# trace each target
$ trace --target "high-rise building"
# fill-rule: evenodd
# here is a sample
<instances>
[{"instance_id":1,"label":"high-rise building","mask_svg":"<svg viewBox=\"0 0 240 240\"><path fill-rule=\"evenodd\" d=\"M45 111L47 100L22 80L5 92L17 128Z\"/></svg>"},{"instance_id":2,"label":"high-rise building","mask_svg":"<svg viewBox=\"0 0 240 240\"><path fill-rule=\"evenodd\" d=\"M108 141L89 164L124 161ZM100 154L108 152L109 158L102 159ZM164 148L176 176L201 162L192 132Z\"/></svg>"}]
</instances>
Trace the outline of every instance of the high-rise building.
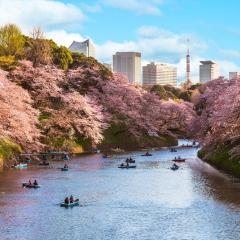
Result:
<instances>
[{"instance_id":1,"label":"high-rise building","mask_svg":"<svg viewBox=\"0 0 240 240\"><path fill-rule=\"evenodd\" d=\"M229 80L235 79L239 78L237 79L240 79L240 72L229 72Z\"/></svg>"},{"instance_id":2,"label":"high-rise building","mask_svg":"<svg viewBox=\"0 0 240 240\"><path fill-rule=\"evenodd\" d=\"M72 52L81 53L88 57L94 57L95 59L95 48L89 39L86 40L82 42L73 41L69 48L70 51Z\"/></svg>"},{"instance_id":3,"label":"high-rise building","mask_svg":"<svg viewBox=\"0 0 240 240\"><path fill-rule=\"evenodd\" d=\"M217 63L210 60L206 60L208 61L200 61L201 65L200 66L200 81L201 83L205 83L212 80L217 79L219 76L219 65Z\"/></svg>"},{"instance_id":4,"label":"high-rise building","mask_svg":"<svg viewBox=\"0 0 240 240\"><path fill-rule=\"evenodd\" d=\"M118 72L124 74L128 79L129 83L141 84L141 53L137 52L118 52L114 55L113 56L113 70L114 72Z\"/></svg>"},{"instance_id":5,"label":"high-rise building","mask_svg":"<svg viewBox=\"0 0 240 240\"><path fill-rule=\"evenodd\" d=\"M144 86L163 85L169 85L176 86L177 78L177 69L176 67L169 64L163 63L156 64L153 62L145 66L143 66L143 84Z\"/></svg>"}]
</instances>

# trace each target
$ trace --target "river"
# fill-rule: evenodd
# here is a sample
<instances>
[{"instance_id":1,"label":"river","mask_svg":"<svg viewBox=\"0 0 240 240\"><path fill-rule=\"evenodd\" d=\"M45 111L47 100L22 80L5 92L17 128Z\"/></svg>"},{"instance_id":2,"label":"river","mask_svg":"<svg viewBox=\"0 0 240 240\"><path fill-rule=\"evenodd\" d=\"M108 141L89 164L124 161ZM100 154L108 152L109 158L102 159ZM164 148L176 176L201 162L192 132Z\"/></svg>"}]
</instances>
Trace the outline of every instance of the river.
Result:
<instances>
[{"instance_id":1,"label":"river","mask_svg":"<svg viewBox=\"0 0 240 240\"><path fill-rule=\"evenodd\" d=\"M197 150L192 148L179 149L177 153L172 153L168 150L153 151L153 157L141 157L142 152L135 152L119 155L111 159L103 159L101 154L88 155L72 159L69 163L70 171L62 172L57 168L62 167L63 162L54 162L48 167L31 166L27 169L18 170L12 169L0 172L0 240L85 240L89 239L104 240L215 240L240 240L240 180L222 173L200 160L196 156ZM69 209L62 208L58 205L66 196L72 194L80 199L80 206ZM126 157L131 155L136 161L137 169L118 169L117 167ZM177 154L187 158L187 162L181 164L181 168L177 171L170 171L171 160ZM38 189L26 189L21 187L21 183L26 181L30 178L38 180L42 187Z\"/></svg>"}]
</instances>

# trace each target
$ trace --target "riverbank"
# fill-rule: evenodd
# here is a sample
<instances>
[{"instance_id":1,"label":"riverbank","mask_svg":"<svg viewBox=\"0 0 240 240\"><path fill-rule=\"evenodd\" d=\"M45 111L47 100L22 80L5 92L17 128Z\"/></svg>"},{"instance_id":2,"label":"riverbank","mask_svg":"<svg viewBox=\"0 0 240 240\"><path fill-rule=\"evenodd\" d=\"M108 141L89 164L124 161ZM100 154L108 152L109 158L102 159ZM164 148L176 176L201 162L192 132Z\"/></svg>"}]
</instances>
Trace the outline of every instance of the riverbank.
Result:
<instances>
[{"instance_id":1,"label":"riverbank","mask_svg":"<svg viewBox=\"0 0 240 240\"><path fill-rule=\"evenodd\" d=\"M204 148L198 151L198 157L204 161L214 166L220 170L226 171L225 172L237 177L240 177L240 160L236 158L231 158L229 152L231 150L226 147L222 147L215 150L215 151L210 153L205 149Z\"/></svg>"}]
</instances>

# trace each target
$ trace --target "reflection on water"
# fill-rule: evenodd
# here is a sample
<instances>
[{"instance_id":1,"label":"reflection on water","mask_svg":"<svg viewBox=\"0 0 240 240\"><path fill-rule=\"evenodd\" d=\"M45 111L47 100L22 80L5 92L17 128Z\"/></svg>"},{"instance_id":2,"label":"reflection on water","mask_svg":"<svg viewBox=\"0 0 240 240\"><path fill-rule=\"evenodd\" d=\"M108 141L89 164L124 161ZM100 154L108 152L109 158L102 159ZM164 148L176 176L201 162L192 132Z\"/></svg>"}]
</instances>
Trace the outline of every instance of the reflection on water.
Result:
<instances>
[{"instance_id":1,"label":"reflection on water","mask_svg":"<svg viewBox=\"0 0 240 240\"><path fill-rule=\"evenodd\" d=\"M74 159L69 162L70 170L62 173L58 168L63 164L55 161L51 166L44 168L33 166L28 169L19 170L11 169L0 173L0 239L34 240L97 239L111 240L152 239L175 240L181 239L190 240L221 240L229 239L238 240L240 235L240 183L235 179L223 174L196 158L196 149L179 149L177 153L172 153L168 150L154 151L152 157L142 157L140 151L116 156L111 159L103 159L100 154L90 155ZM80 206L70 209L59 208L59 204L65 196L72 194L80 199ZM118 169L117 167L127 156L132 156L136 161L137 169ZM21 183L28 180L29 178L38 180L43 187L37 190L21 188ZM178 171L171 171L172 159L178 155L187 158L187 162L182 164Z\"/></svg>"}]
</instances>

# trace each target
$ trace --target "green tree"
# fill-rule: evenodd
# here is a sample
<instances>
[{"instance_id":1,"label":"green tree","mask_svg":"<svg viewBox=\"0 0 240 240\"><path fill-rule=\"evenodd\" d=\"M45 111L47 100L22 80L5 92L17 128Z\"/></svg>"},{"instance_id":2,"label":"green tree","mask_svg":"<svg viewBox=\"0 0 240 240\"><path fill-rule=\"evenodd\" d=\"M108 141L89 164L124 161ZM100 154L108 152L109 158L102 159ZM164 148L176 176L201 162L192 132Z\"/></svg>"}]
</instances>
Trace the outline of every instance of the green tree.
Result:
<instances>
[{"instance_id":1,"label":"green tree","mask_svg":"<svg viewBox=\"0 0 240 240\"><path fill-rule=\"evenodd\" d=\"M6 56L0 56L0 68L7 71L14 69L14 68L16 65L15 57L10 55Z\"/></svg>"},{"instance_id":2,"label":"green tree","mask_svg":"<svg viewBox=\"0 0 240 240\"><path fill-rule=\"evenodd\" d=\"M62 69L67 70L69 66L73 61L72 55L70 51L65 47L63 46L59 46L61 47L54 48L53 52L54 58L54 63L62 68Z\"/></svg>"},{"instance_id":3,"label":"green tree","mask_svg":"<svg viewBox=\"0 0 240 240\"><path fill-rule=\"evenodd\" d=\"M155 93L156 94L160 97L160 99L166 100L168 99L168 95L166 91L163 86L159 85L154 85L151 89L150 91Z\"/></svg>"},{"instance_id":4,"label":"green tree","mask_svg":"<svg viewBox=\"0 0 240 240\"><path fill-rule=\"evenodd\" d=\"M19 57L23 54L24 46L24 38L21 32L21 31L16 25L12 24L8 24L0 28L0 55L4 56L8 56L10 55L14 56L18 58Z\"/></svg>"}]
</instances>

